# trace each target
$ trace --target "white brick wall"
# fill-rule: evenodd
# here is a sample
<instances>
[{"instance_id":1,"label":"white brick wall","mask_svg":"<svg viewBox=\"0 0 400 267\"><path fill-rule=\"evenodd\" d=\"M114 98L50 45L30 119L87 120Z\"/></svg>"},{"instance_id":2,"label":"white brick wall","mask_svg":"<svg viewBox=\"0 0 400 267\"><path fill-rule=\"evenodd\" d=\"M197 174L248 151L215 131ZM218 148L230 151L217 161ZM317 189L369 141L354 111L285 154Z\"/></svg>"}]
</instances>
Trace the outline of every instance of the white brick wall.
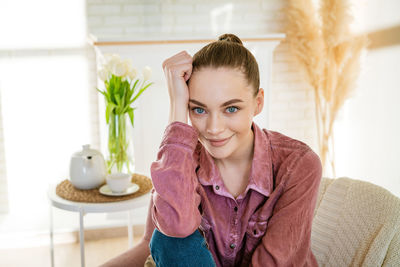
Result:
<instances>
[{"instance_id":1,"label":"white brick wall","mask_svg":"<svg viewBox=\"0 0 400 267\"><path fill-rule=\"evenodd\" d=\"M131 40L146 39L146 37L174 36L186 38L201 36L217 36L222 33L231 32L237 35L262 34L284 32L284 25L285 17L282 11L288 2L284 0L255 0L251 1L239 0L235 1L209 0L205 1L193 0L161 0L157 1L135 0L87 0L87 17L89 32L97 36L101 39L116 39ZM277 47L274 57L272 85L269 102L270 116L270 129L278 131L305 142L317 152L313 96L303 81L293 58L286 43L283 43Z\"/></svg>"},{"instance_id":2,"label":"white brick wall","mask_svg":"<svg viewBox=\"0 0 400 267\"><path fill-rule=\"evenodd\" d=\"M274 54L272 82L270 97L270 129L277 131L302 141L306 143L318 153L317 136L315 120L313 93L303 79L294 57L290 52L287 42L282 42L276 49Z\"/></svg>"}]
</instances>

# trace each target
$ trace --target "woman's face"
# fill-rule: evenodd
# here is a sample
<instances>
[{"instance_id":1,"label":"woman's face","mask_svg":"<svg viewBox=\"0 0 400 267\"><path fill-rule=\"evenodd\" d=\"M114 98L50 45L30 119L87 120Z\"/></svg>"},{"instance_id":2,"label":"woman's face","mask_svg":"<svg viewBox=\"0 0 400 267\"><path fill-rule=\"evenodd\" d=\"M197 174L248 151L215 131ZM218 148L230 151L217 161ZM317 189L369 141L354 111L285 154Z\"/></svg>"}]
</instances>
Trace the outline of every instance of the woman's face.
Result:
<instances>
[{"instance_id":1,"label":"woman's face","mask_svg":"<svg viewBox=\"0 0 400 267\"><path fill-rule=\"evenodd\" d=\"M193 127L199 131L199 137L200 141L210 154L216 159L240 159L241 153L248 145L252 144L253 138L251 127L254 116L261 112L264 101L264 93L262 87L255 98L253 86L247 84L247 80L242 72L236 69L223 67L219 68L206 67L196 71L191 75L188 86L189 88L189 116Z\"/></svg>"}]
</instances>

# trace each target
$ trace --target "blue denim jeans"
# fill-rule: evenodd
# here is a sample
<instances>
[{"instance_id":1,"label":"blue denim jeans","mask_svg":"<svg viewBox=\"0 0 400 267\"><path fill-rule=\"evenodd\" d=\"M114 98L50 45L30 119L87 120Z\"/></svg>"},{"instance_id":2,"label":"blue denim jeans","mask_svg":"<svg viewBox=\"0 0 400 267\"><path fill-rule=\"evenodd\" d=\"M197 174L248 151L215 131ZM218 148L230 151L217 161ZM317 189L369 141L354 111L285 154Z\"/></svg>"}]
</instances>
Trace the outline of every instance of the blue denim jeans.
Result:
<instances>
[{"instance_id":1,"label":"blue denim jeans","mask_svg":"<svg viewBox=\"0 0 400 267\"><path fill-rule=\"evenodd\" d=\"M155 228L149 245L152 257L157 267L185 267L189 266L208 267L214 267L216 266L211 253L208 249L205 239L201 233L197 230L189 236L184 238L180 238L170 237L165 235L156 229Z\"/></svg>"}]
</instances>

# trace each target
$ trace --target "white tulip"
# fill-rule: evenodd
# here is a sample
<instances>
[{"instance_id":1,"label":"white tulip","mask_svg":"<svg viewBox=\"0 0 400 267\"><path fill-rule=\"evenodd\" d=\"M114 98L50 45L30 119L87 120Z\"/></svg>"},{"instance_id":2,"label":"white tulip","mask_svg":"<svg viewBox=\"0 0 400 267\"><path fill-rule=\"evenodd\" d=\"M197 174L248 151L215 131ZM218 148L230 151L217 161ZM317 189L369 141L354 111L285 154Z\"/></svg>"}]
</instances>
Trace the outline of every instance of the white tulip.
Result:
<instances>
[{"instance_id":1,"label":"white tulip","mask_svg":"<svg viewBox=\"0 0 400 267\"><path fill-rule=\"evenodd\" d=\"M125 66L125 68L128 74L129 71L130 72L133 66L132 64L132 60L128 59L125 59L123 62Z\"/></svg>"},{"instance_id":2,"label":"white tulip","mask_svg":"<svg viewBox=\"0 0 400 267\"><path fill-rule=\"evenodd\" d=\"M109 68L112 74L119 77L125 76L126 72L125 64L121 61L119 61L115 59L114 58L111 62L110 60Z\"/></svg>"},{"instance_id":3,"label":"white tulip","mask_svg":"<svg viewBox=\"0 0 400 267\"><path fill-rule=\"evenodd\" d=\"M124 76L126 72L125 66L121 60L120 56L117 54L105 54L104 57L105 64L103 65L103 69L104 68L116 76Z\"/></svg>"},{"instance_id":4,"label":"white tulip","mask_svg":"<svg viewBox=\"0 0 400 267\"><path fill-rule=\"evenodd\" d=\"M137 69L136 69L132 67L128 73L127 74L129 77L132 82L136 77L137 75Z\"/></svg>"},{"instance_id":5,"label":"white tulip","mask_svg":"<svg viewBox=\"0 0 400 267\"><path fill-rule=\"evenodd\" d=\"M100 63L105 66L109 65L111 61L112 62L116 62L120 61L120 56L117 54L106 53L101 57L100 58Z\"/></svg>"},{"instance_id":6,"label":"white tulip","mask_svg":"<svg viewBox=\"0 0 400 267\"><path fill-rule=\"evenodd\" d=\"M98 73L99 78L103 81L106 81L108 79L109 71L107 69L103 68L99 70Z\"/></svg>"},{"instance_id":7,"label":"white tulip","mask_svg":"<svg viewBox=\"0 0 400 267\"><path fill-rule=\"evenodd\" d=\"M103 68L107 70L111 73L113 73L113 71L115 67L114 67L117 63L118 62L111 61L110 60L107 64L103 65Z\"/></svg>"},{"instance_id":8,"label":"white tulip","mask_svg":"<svg viewBox=\"0 0 400 267\"><path fill-rule=\"evenodd\" d=\"M147 67L144 67L142 71L143 75L143 77L145 81L150 79L152 74L152 70L149 66L145 66Z\"/></svg>"}]
</instances>

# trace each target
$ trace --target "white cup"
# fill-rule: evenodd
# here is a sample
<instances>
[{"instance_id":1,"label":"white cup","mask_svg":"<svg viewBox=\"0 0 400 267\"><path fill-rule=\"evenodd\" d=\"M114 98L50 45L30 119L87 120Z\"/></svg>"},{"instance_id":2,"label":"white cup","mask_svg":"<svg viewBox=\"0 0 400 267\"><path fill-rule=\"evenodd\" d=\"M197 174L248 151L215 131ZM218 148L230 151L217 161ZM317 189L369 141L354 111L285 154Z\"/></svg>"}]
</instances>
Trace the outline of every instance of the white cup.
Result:
<instances>
[{"instance_id":1,"label":"white cup","mask_svg":"<svg viewBox=\"0 0 400 267\"><path fill-rule=\"evenodd\" d=\"M112 192L116 193L120 193L125 191L131 183L131 181L132 175L125 173L114 173L107 175L106 180L107 183Z\"/></svg>"}]
</instances>

